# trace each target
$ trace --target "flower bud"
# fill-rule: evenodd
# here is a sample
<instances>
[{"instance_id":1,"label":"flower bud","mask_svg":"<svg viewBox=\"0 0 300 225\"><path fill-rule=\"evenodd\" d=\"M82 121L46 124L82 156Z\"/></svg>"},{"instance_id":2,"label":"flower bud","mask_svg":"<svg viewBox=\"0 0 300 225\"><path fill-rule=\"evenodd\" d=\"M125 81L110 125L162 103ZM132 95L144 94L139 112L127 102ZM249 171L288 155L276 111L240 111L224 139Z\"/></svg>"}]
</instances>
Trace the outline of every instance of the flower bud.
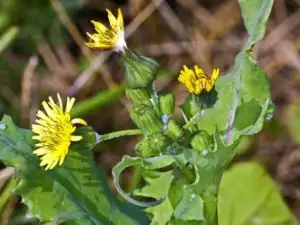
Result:
<instances>
[{"instance_id":1,"label":"flower bud","mask_svg":"<svg viewBox=\"0 0 300 225\"><path fill-rule=\"evenodd\" d=\"M170 143L170 139L164 135L160 132L156 133L155 133L145 138L136 145L136 152L139 157L143 158L147 158L157 156L161 153L165 151L166 151L167 147Z\"/></svg>"},{"instance_id":2,"label":"flower bud","mask_svg":"<svg viewBox=\"0 0 300 225\"><path fill-rule=\"evenodd\" d=\"M131 88L143 88L147 87L152 84L156 77L159 67L158 63L154 60L153 59L142 56L139 55L128 50L125 53L121 54L121 58L123 62L125 69L125 79L128 87Z\"/></svg>"},{"instance_id":3,"label":"flower bud","mask_svg":"<svg viewBox=\"0 0 300 225\"><path fill-rule=\"evenodd\" d=\"M188 95L188 96L185 100L183 104L180 106L181 108L188 120L190 119L197 114L201 112L201 108L193 99L193 95Z\"/></svg>"},{"instance_id":4,"label":"flower bud","mask_svg":"<svg viewBox=\"0 0 300 225\"><path fill-rule=\"evenodd\" d=\"M193 137L191 141L191 145L194 150L198 152L200 152L204 150L210 151L212 147L212 140L208 134L204 131L200 131Z\"/></svg>"},{"instance_id":5,"label":"flower bud","mask_svg":"<svg viewBox=\"0 0 300 225\"><path fill-rule=\"evenodd\" d=\"M167 93L159 96L159 101L160 109L162 113L162 114L167 115L172 115L174 111L175 103L175 96L171 93Z\"/></svg>"},{"instance_id":6,"label":"flower bud","mask_svg":"<svg viewBox=\"0 0 300 225\"><path fill-rule=\"evenodd\" d=\"M129 87L126 91L126 94L129 99L133 105L137 105L142 104L149 106L152 106L150 99L151 98L149 93L144 89L129 89Z\"/></svg>"},{"instance_id":7,"label":"flower bud","mask_svg":"<svg viewBox=\"0 0 300 225\"><path fill-rule=\"evenodd\" d=\"M173 120L169 120L168 125L168 130L173 133L176 137L182 137L183 135L183 131L179 125Z\"/></svg>"},{"instance_id":8,"label":"flower bud","mask_svg":"<svg viewBox=\"0 0 300 225\"><path fill-rule=\"evenodd\" d=\"M163 126L162 122L155 112L151 107L144 105L137 105L132 109L130 114L132 119L138 127L142 130L145 135L148 135L161 131Z\"/></svg>"}]
</instances>

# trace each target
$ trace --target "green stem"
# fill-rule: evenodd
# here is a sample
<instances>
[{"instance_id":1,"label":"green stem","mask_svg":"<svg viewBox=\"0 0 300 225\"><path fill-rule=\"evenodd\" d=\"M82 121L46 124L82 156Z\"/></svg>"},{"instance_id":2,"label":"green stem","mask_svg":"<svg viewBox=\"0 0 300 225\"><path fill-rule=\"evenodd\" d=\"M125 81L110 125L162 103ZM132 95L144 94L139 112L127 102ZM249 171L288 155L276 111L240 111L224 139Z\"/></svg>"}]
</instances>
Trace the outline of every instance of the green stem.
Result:
<instances>
[{"instance_id":1,"label":"green stem","mask_svg":"<svg viewBox=\"0 0 300 225\"><path fill-rule=\"evenodd\" d=\"M122 84L121 85L111 89L101 92L90 98L81 101L74 106L71 112L71 116L74 117L79 117L88 113L92 111L100 108L106 105L112 104L114 102L119 99L119 97L124 95L125 91L125 86L126 85Z\"/></svg>"},{"instance_id":2,"label":"green stem","mask_svg":"<svg viewBox=\"0 0 300 225\"><path fill-rule=\"evenodd\" d=\"M183 129L189 129L196 124L196 123L203 114L201 111L200 113L198 113L191 118L183 127Z\"/></svg>"},{"instance_id":3,"label":"green stem","mask_svg":"<svg viewBox=\"0 0 300 225\"><path fill-rule=\"evenodd\" d=\"M140 165L136 165L135 167L134 165L134 169L132 174L132 178L129 184L128 191L128 193L130 193L136 189L139 185L141 181L141 167Z\"/></svg>"},{"instance_id":4,"label":"green stem","mask_svg":"<svg viewBox=\"0 0 300 225\"><path fill-rule=\"evenodd\" d=\"M142 134L142 131L139 129L132 129L130 130L126 130L113 132L111 133L98 135L97 139L97 143L99 143L103 141L108 140L115 138L117 138L123 136L129 136Z\"/></svg>"},{"instance_id":5,"label":"green stem","mask_svg":"<svg viewBox=\"0 0 300 225\"><path fill-rule=\"evenodd\" d=\"M158 95L155 88L155 80L152 84L151 90L150 91L150 95L152 100L153 108L159 116L160 114L160 109L159 104Z\"/></svg>"}]
</instances>

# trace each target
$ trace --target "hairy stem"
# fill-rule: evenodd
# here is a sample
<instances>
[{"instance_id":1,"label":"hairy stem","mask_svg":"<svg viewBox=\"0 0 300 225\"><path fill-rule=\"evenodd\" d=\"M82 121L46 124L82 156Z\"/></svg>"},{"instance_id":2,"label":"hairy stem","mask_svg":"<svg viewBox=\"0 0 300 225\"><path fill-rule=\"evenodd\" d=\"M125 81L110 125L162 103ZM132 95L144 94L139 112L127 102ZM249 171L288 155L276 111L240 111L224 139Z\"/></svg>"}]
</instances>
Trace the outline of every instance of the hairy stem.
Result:
<instances>
[{"instance_id":1,"label":"hairy stem","mask_svg":"<svg viewBox=\"0 0 300 225\"><path fill-rule=\"evenodd\" d=\"M142 134L142 131L139 129L131 129L129 130L117 131L115 132L104 134L99 135L98 133L97 137L97 141L95 142L99 143L103 141L108 140L115 138L117 138L123 136L130 136Z\"/></svg>"}]
</instances>

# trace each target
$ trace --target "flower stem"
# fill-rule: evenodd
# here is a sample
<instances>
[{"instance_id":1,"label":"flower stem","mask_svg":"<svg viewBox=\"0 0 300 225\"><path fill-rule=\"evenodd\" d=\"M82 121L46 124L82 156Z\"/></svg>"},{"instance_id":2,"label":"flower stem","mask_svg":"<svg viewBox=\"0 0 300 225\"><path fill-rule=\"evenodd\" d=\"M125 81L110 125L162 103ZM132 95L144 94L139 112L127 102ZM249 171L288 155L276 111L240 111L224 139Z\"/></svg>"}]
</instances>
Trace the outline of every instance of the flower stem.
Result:
<instances>
[{"instance_id":1,"label":"flower stem","mask_svg":"<svg viewBox=\"0 0 300 225\"><path fill-rule=\"evenodd\" d=\"M100 135L97 135L97 141L95 142L99 143L103 141L108 140L115 138L117 138L123 136L130 136L142 134L142 131L139 129L131 129L129 130L118 131L114 132Z\"/></svg>"},{"instance_id":2,"label":"flower stem","mask_svg":"<svg viewBox=\"0 0 300 225\"><path fill-rule=\"evenodd\" d=\"M191 118L183 127L183 129L189 129L193 126L194 126L201 116L203 116L204 112L203 110L199 113L198 113Z\"/></svg>"}]
</instances>

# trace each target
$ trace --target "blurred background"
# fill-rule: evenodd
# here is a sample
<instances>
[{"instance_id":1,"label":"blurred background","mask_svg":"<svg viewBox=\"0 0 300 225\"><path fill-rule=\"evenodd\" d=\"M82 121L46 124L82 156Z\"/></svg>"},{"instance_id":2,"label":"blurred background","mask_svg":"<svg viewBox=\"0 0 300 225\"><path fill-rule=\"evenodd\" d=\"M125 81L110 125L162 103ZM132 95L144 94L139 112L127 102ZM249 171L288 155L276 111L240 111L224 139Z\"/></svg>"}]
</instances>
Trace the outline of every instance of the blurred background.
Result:
<instances>
[{"instance_id":1,"label":"blurred background","mask_svg":"<svg viewBox=\"0 0 300 225\"><path fill-rule=\"evenodd\" d=\"M87 37L85 32L94 32L90 20L96 20L108 24L106 8L111 9L115 14L118 8L122 9L126 26L127 44L129 48L143 55L155 58L162 67L157 85L158 90L172 90L176 95L177 103L181 104L187 94L184 86L179 84L176 79L183 64L190 66L198 64L209 73L216 67L220 68L223 75L229 72L234 62L234 58L247 36L243 25L237 0L114 0L0 0L0 112L11 115L17 124L28 129L35 118L35 113L41 102L51 95L55 96L58 92L64 96L71 95L78 99L72 115L84 118L100 134L118 130L134 128L128 114L129 104L124 96L123 71L116 57L112 53L89 49L83 45ZM276 182L285 200L296 216L300 219L300 61L300 0L275 0L274 6L265 39L256 46L254 53L259 65L266 71L270 79L273 99L276 109L273 119L265 123L264 131L255 136L244 138L239 146L239 154L235 160L240 161L255 159L261 161ZM36 220L26 213L26 207L20 203L20 198L9 194L14 187L14 170L1 165L0 176L0 225L39 224ZM111 168L126 154L134 155L134 147L140 136L112 140L98 145L95 150L95 159L106 171L111 183ZM136 174L128 171L123 178L124 185L130 190L138 180Z\"/></svg>"}]
</instances>

